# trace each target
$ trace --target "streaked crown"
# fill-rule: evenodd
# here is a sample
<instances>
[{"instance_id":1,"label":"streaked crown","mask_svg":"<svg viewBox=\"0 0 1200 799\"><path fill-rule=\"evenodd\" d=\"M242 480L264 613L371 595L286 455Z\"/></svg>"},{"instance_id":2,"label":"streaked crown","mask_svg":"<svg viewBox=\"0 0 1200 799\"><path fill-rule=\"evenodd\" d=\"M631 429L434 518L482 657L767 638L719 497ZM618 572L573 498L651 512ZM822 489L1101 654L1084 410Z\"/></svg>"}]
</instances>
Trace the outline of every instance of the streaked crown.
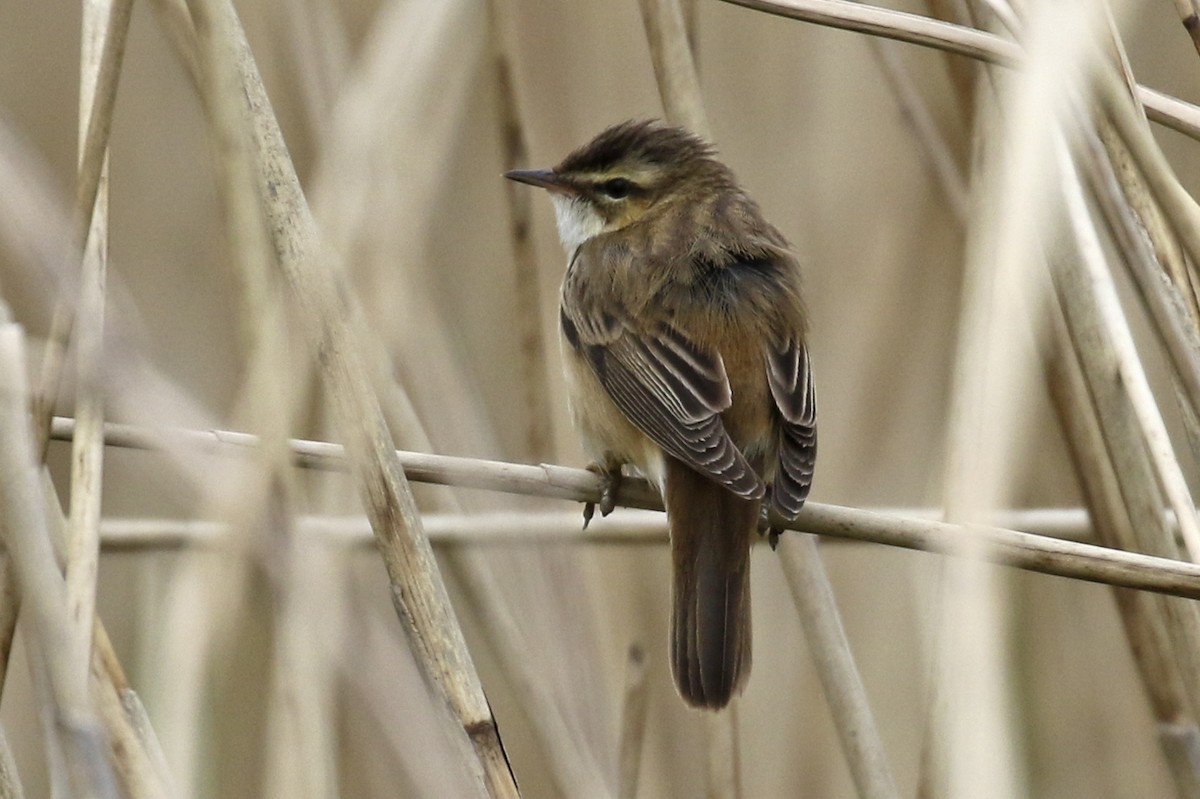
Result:
<instances>
[{"instance_id":1,"label":"streaked crown","mask_svg":"<svg viewBox=\"0 0 1200 799\"><path fill-rule=\"evenodd\" d=\"M620 229L636 222L657 205L696 197L696 192L717 191L735 185L728 169L715 159L715 150L710 144L684 129L653 120L621 122L603 131L591 141L574 151L552 169L510 171L506 177L550 190L555 207L560 236L569 253L594 235Z\"/></svg>"}]
</instances>

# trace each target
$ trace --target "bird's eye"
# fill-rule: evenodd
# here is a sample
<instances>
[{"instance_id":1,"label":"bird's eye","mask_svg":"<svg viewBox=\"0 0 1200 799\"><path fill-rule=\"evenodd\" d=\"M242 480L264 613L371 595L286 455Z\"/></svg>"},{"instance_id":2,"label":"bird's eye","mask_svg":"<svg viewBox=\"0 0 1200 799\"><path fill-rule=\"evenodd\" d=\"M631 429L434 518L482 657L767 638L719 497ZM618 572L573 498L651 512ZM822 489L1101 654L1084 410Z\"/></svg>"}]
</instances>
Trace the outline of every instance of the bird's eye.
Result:
<instances>
[{"instance_id":1,"label":"bird's eye","mask_svg":"<svg viewBox=\"0 0 1200 799\"><path fill-rule=\"evenodd\" d=\"M630 181L624 178L617 177L608 180L602 183L599 187L602 193L613 199L621 199L627 197L634 188L634 184Z\"/></svg>"}]
</instances>

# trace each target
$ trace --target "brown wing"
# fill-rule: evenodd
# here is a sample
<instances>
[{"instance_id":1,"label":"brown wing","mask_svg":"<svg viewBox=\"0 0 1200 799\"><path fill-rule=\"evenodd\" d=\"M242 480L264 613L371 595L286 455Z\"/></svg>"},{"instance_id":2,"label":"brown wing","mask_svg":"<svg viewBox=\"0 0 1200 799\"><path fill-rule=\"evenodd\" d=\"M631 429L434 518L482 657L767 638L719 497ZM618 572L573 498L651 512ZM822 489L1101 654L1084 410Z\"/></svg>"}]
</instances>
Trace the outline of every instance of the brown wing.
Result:
<instances>
[{"instance_id":1,"label":"brown wing","mask_svg":"<svg viewBox=\"0 0 1200 799\"><path fill-rule=\"evenodd\" d=\"M770 348L767 354L767 373L771 392L783 421L779 430L778 463L772 494L772 501L777 511L786 518L793 519L806 501L812 482L817 448L816 425L816 403L810 360L804 343L796 337L785 342L781 348Z\"/></svg>"},{"instance_id":2,"label":"brown wing","mask_svg":"<svg viewBox=\"0 0 1200 799\"><path fill-rule=\"evenodd\" d=\"M720 354L705 351L669 324L659 324L652 330L639 330L619 307L603 312L581 313L562 307L561 322L566 340L589 364L611 399L633 424L668 453L741 497L758 498L764 495L764 485L727 434L719 414L731 405L730 389Z\"/></svg>"}]
</instances>

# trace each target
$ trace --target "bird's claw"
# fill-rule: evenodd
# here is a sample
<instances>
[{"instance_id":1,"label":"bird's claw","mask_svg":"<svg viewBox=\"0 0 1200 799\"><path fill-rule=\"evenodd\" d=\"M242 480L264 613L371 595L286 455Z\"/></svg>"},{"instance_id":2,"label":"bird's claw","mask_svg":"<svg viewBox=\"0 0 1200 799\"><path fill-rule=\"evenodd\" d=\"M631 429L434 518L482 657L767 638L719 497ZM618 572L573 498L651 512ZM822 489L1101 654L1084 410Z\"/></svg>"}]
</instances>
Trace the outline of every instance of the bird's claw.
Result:
<instances>
[{"instance_id":1,"label":"bird's claw","mask_svg":"<svg viewBox=\"0 0 1200 799\"><path fill-rule=\"evenodd\" d=\"M777 549L779 537L783 530L776 522L776 519L772 518L772 511L773 505L771 504L769 493L760 506L760 512L757 526L758 534L766 536L770 547L773 551Z\"/></svg>"},{"instance_id":2,"label":"bird's claw","mask_svg":"<svg viewBox=\"0 0 1200 799\"><path fill-rule=\"evenodd\" d=\"M593 517L598 505L601 515L605 517L612 513L616 506L616 498L620 485L622 477L620 465L605 465L598 463L592 463L586 468L601 479L600 498L599 503L591 502L586 502L583 508L584 528L586 530Z\"/></svg>"}]
</instances>

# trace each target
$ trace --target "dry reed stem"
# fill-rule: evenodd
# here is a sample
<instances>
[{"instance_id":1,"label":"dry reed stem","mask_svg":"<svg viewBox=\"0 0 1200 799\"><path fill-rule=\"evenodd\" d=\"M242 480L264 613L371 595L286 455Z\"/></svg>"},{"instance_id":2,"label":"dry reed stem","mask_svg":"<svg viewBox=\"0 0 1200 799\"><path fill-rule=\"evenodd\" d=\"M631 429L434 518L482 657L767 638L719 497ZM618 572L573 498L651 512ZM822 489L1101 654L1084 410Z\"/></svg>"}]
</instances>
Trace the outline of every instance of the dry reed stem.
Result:
<instances>
[{"instance_id":1,"label":"dry reed stem","mask_svg":"<svg viewBox=\"0 0 1200 799\"><path fill-rule=\"evenodd\" d=\"M729 3L775 15L825 26L893 39L949 52L1005 67L1016 67L1024 55L1019 45L989 33L917 15L837 0L722 0ZM1200 139L1200 107L1139 85L1136 93L1150 119L1195 139Z\"/></svg>"},{"instance_id":2,"label":"dry reed stem","mask_svg":"<svg viewBox=\"0 0 1200 799\"><path fill-rule=\"evenodd\" d=\"M93 71L95 89L82 142L73 210L71 243L77 255L83 253L100 184L107 151L118 82L132 9L132 0L112 0L99 59ZM63 276L63 293L58 299L45 345L34 405L35 431L39 455L44 458L50 421L57 395L76 309L75 300L68 287L75 286L74 278Z\"/></svg>"},{"instance_id":3,"label":"dry reed stem","mask_svg":"<svg viewBox=\"0 0 1200 799\"><path fill-rule=\"evenodd\" d=\"M608 796L612 791L603 783L604 775L575 730L574 724L558 701L537 660L528 657L529 643L511 609L511 602L506 596L493 563L481 553L462 552L452 548L447 554L448 569L455 576L469 606L479 619L488 644L498 657L499 668L519 700L517 704L529 719L542 754L549 763L549 771L559 790L577 796ZM447 491L437 497L436 506L453 509L458 520L503 517L517 519L516 525L527 524L529 513L506 513L461 515L461 504L455 494ZM436 535L462 531L461 523L439 524L435 515L425 513L421 518L432 544ZM427 447L429 442L424 430L413 415L403 427L403 435ZM567 527L557 526L555 539L562 541L562 530L578 526L579 515L572 514L573 522ZM393 386L397 402L407 407L407 398L397 386Z\"/></svg>"},{"instance_id":4,"label":"dry reed stem","mask_svg":"<svg viewBox=\"0 0 1200 799\"><path fill-rule=\"evenodd\" d=\"M0 373L7 376L0 391L0 440L7 444L0 448L0 499L5 510L4 527L5 544L14 564L23 603L35 629L37 654L30 659L44 670L48 696L54 707L45 710L65 754L75 790L101 797L116 796L112 772L103 758L104 741L91 709L87 687L87 672L76 667L88 657L72 634L65 587L54 556L28 417L24 333L16 323L0 324ZM47 747L52 750L56 743L47 739Z\"/></svg>"},{"instance_id":5,"label":"dry reed stem","mask_svg":"<svg viewBox=\"0 0 1200 799\"><path fill-rule=\"evenodd\" d=\"M426 512L422 515L426 533L434 546L449 549L465 547L528 547L549 544L560 546L659 546L668 543L668 528L662 513L625 508L620 514L594 521L582 531L579 512L571 511ZM166 551L190 548L215 548L235 546L232 526L220 521L155 518L109 518L101 522L101 543L103 552L124 553ZM1001 512L988 521L993 525L1065 540L1086 540L1094 536L1087 508L1041 508ZM365 516L301 515L294 519L297 534L317 540L325 545L347 548L364 548L374 545L372 530ZM940 520L943 511L931 508L867 509L878 514L925 520ZM849 539L829 538L825 545L853 544Z\"/></svg>"},{"instance_id":6,"label":"dry reed stem","mask_svg":"<svg viewBox=\"0 0 1200 799\"><path fill-rule=\"evenodd\" d=\"M544 459L553 455L552 415L547 384L547 348L542 328L542 298L538 262L532 234L532 213L533 193L513 181L504 181L514 265L515 303L513 313L517 328L521 394L519 399L525 419L525 454L532 459ZM507 34L512 11L511 0L489 0L490 35L503 153L503 169L506 171L529 166L528 144L513 77L512 44Z\"/></svg>"},{"instance_id":7,"label":"dry reed stem","mask_svg":"<svg viewBox=\"0 0 1200 799\"><path fill-rule=\"evenodd\" d=\"M480 627L491 648L498 656L498 665L512 686L521 692L519 706L529 719L541 750L549 764L549 771L562 789L578 792L594 791L599 795L607 795L612 792L603 784L604 771L595 764L572 719L568 717L543 671L543 664L528 657L530 642L520 629L510 609L511 603L494 564L472 553L451 551L445 565L465 591L467 604L481 620ZM410 398L396 381L391 357L375 339L366 342L373 381L394 434L412 447L428 449L431 445ZM458 390L448 390L442 400L442 410L452 403L451 417L462 418L474 410L463 399L470 396L470 390L461 385ZM457 498L447 490L427 498L437 507L460 508ZM368 329L359 305L349 293L355 317L352 327L361 330Z\"/></svg>"},{"instance_id":8,"label":"dry reed stem","mask_svg":"<svg viewBox=\"0 0 1200 799\"><path fill-rule=\"evenodd\" d=\"M295 536L295 529L288 529L273 546L279 552L269 571L273 590L275 627L269 693L264 796L270 799L320 799L337 796L337 753L333 687L326 668L327 659L308 628L318 610L312 606L325 601L326 593L316 593L314 589L338 590L324 560L328 553Z\"/></svg>"},{"instance_id":9,"label":"dry reed stem","mask_svg":"<svg viewBox=\"0 0 1200 799\"><path fill-rule=\"evenodd\" d=\"M88 685L94 708L107 733L113 767L121 783L131 799L158 799L172 796L170 775L160 751L157 738L144 712L134 714L140 707L140 701L131 689L100 617L95 615ZM60 570L65 569L67 522L55 494L55 488L48 469L43 465L39 473L46 505L46 515L51 531L51 543Z\"/></svg>"},{"instance_id":10,"label":"dry reed stem","mask_svg":"<svg viewBox=\"0 0 1200 799\"><path fill-rule=\"evenodd\" d=\"M1020 45L986 32L914 14L839 0L723 0L729 3L774 15L825 26L893 39L957 54L1006 67L1014 67L1021 61L1023 53Z\"/></svg>"},{"instance_id":11,"label":"dry reed stem","mask_svg":"<svg viewBox=\"0 0 1200 799\"><path fill-rule=\"evenodd\" d=\"M1126 391L1137 420L1140 434L1155 467L1155 476L1174 510L1187 551L1194 562L1200 560L1200 522L1181 468L1175 456L1165 424L1159 411L1122 309L1111 274L1108 270L1103 248L1092 222L1074 166L1063 143L1058 155L1068 218L1075 235L1074 248L1081 257L1064 259L1063 265L1072 268L1077 264L1087 271L1077 279L1077 284L1088 287L1088 295L1064 297L1063 301L1073 305L1079 314L1096 315L1087 327L1109 339L1101 345L1110 350L1120 382Z\"/></svg>"},{"instance_id":12,"label":"dry reed stem","mask_svg":"<svg viewBox=\"0 0 1200 799\"><path fill-rule=\"evenodd\" d=\"M1101 16L1078 5L1039 6L1028 21L1023 50L1028 54L1021 70L997 92L994 118L977 117L977 170L971 185L979 191L972 207L947 448L945 499L948 520L968 521L1009 502L1017 466L1015 440L1030 406L1032 375L1021 333L1035 340L1041 335L1047 282L1037 269L1040 240L1055 192L1053 163L1065 109L1079 90L1095 52L1090 42ZM1005 586L985 564L987 543L964 536L962 561L945 563L941 622L937 630L930 734L936 737L921 785L935 795L1003 797L1025 793L1025 774L1017 755L1019 734L1011 711L1011 655L1004 622Z\"/></svg>"},{"instance_id":13,"label":"dry reed stem","mask_svg":"<svg viewBox=\"0 0 1200 799\"><path fill-rule=\"evenodd\" d=\"M898 799L899 795L870 708L865 690L838 612L832 588L818 549L817 540L813 535L781 536L779 543L780 561L794 601L801 618L806 640L834 718L840 719L837 728L844 755L859 796L865 799Z\"/></svg>"},{"instance_id":14,"label":"dry reed stem","mask_svg":"<svg viewBox=\"0 0 1200 799\"><path fill-rule=\"evenodd\" d=\"M603 783L611 770L597 765L591 742L585 738L553 679L547 679L546 664L528 657L529 648L546 642L531 640L513 613L513 590L505 585L503 568L479 553L451 551L444 567L466 592L466 602L479 618L482 631L510 685L523 691L518 706L528 717L551 774L564 791L612 793ZM470 10L437 4L436 20L447 31L438 37L427 33L422 38L446 38L455 44L439 54L438 48L417 47L414 59L397 60L395 43L401 31L411 29L423 6L418 4L386 17L368 49L354 83L344 91L338 107L342 123L336 127L327 149L335 152L347 146L359 146L360 125L396 124L392 117L404 111L423 116L431 112L426 108L409 109L404 102L381 117L378 108L380 94L397 92L392 86L398 76L402 87L416 87L422 74L440 74L446 57L461 66L461 31L451 32L450 25L472 19ZM377 338L364 337L375 387L394 435L410 448L430 449L429 439L407 394L396 380L394 359ZM437 406L446 417L462 420L479 417L472 388L458 378L458 369L451 368ZM348 215L340 229L341 247L350 250L377 236L377 224L393 224L392 220L372 221L369 215ZM425 492L432 507L459 508L459 501L450 491ZM577 569L576 565L556 560L543 552L541 570L562 576L562 568ZM354 329L370 329L353 292L346 290L354 315ZM418 336L444 336L437 318L424 319ZM357 178L367 183L375 178L348 176L344 170L334 174L339 185L353 185ZM467 437L474 442L489 434L481 425L466 425ZM441 348L433 358L443 370L453 352ZM351 170L375 167L365 159L351 159ZM342 207L353 208L360 199L356 196L341 196ZM418 203L412 209L417 218L426 216L426 206ZM571 633L584 638L585 625L573 624ZM411 92L402 90L396 97L404 98ZM381 146L394 147L393 140ZM441 96L439 107L448 101ZM544 374L537 379L544 385Z\"/></svg>"},{"instance_id":15,"label":"dry reed stem","mask_svg":"<svg viewBox=\"0 0 1200 799\"><path fill-rule=\"evenodd\" d=\"M37 720L40 725L44 742L43 750L50 796L54 799L71 796L77 791L88 792L88 786L84 785L78 774L71 774L61 737L61 730L56 724L55 702L49 682L48 671L38 638L35 634L25 646L26 667L30 677L32 699L38 709Z\"/></svg>"},{"instance_id":16,"label":"dry reed stem","mask_svg":"<svg viewBox=\"0 0 1200 799\"><path fill-rule=\"evenodd\" d=\"M517 796L516 784L499 739L495 723L422 528L420 518L367 375L362 355L347 323L349 315L320 244L316 226L302 192L235 10L227 2L221 10L233 38L225 43L241 73L247 105L246 124L253 127L255 154L270 228L279 262L311 340L334 410L336 420L348 443L349 461L379 545L392 588L393 604L425 675L459 725L474 752L473 769L480 791L495 796Z\"/></svg>"},{"instance_id":17,"label":"dry reed stem","mask_svg":"<svg viewBox=\"0 0 1200 799\"><path fill-rule=\"evenodd\" d=\"M291 539L293 498L296 494L287 465L286 437L295 403L286 390L286 319L245 126L240 76L226 43L234 38L220 6L208 0L192 0L190 4L199 64L201 96L208 111L218 191L241 289L241 332L249 364L237 404L267 442L249 480L239 487L240 497L234 502L243 532L267 539L249 543L278 553L269 572L276 608L275 645L272 649L264 776L266 796L297 798L330 796L337 781L329 700L329 674L323 658L315 657L302 618L315 576L310 566L307 579L298 579L306 553L298 552ZM200 602L211 614L205 628L217 634L233 625L220 623L220 616L235 612L250 583L245 579L234 579L235 590L202 578L197 588L208 593ZM203 569L204 564L188 564L193 569Z\"/></svg>"},{"instance_id":18,"label":"dry reed stem","mask_svg":"<svg viewBox=\"0 0 1200 799\"><path fill-rule=\"evenodd\" d=\"M110 685L120 699L123 712L120 716L120 723L106 725L110 730L117 729L124 736L127 730L133 734L127 748L132 754L121 753L117 756L132 761L128 767L118 771L123 774L131 773L136 769L141 780L136 790L129 788L131 797L169 797L174 795L170 771L163 749L139 695L128 686L122 687L112 678L110 666L102 660L103 668L101 683L107 689ZM107 651L111 653L111 644Z\"/></svg>"},{"instance_id":19,"label":"dry reed stem","mask_svg":"<svg viewBox=\"0 0 1200 799\"><path fill-rule=\"evenodd\" d=\"M1181 670L1189 662L1172 658L1164 603L1183 601L1115 587L1113 593L1127 640L1158 727L1158 739L1180 797L1197 798L1197 771L1187 752L1200 738L1200 731L1190 713ZM1099 541L1109 547L1135 546L1136 538L1131 520L1122 502L1119 482L1108 453L1084 380L1060 319L1054 338L1053 351L1046 355L1046 372L1053 404Z\"/></svg>"},{"instance_id":20,"label":"dry reed stem","mask_svg":"<svg viewBox=\"0 0 1200 799\"><path fill-rule=\"evenodd\" d=\"M630 645L627 655L621 721L617 748L618 752L618 781L617 799L636 799L645 738L648 701L648 689L646 659L644 649L636 643Z\"/></svg>"},{"instance_id":21,"label":"dry reed stem","mask_svg":"<svg viewBox=\"0 0 1200 799\"><path fill-rule=\"evenodd\" d=\"M512 614L511 590L506 588L494 561L469 552L451 552L444 566L466 593L466 603L476 614L487 643L499 657L498 665L511 685L523 691L519 708L527 715L552 775L564 791L611 793L602 783L608 770L597 766L588 746L545 673L544 664L528 657L531 643ZM376 338L364 337L375 387L394 435L412 448L429 449L431 444L409 396L396 380L392 357ZM382 47L372 47L355 85L345 91L339 106L345 118L371 120L362 124L376 124L379 82L396 70L392 32L412 26L407 14L388 18L377 35ZM463 382L448 380L451 385L439 399L439 409L451 418L463 419L478 416L470 398L474 391ZM458 498L448 491L438 491L426 496L433 507L459 508ZM347 288L354 316L353 329L370 329L354 294ZM377 235L370 220L356 214L339 232L347 239L346 227L365 224L369 229L358 235ZM418 82L413 75L431 68L424 58L404 69L404 81ZM339 126L334 134L353 140L360 128L353 122ZM460 11L441 15L440 24L449 24ZM566 564L551 562L547 568L556 571ZM347 206L353 206L358 198L341 198ZM477 427L472 431L475 436L486 436L486 431ZM336 137L329 147L333 151L342 146ZM343 172L336 177L344 183L347 179ZM419 215L424 213L421 206L414 207ZM428 325L420 334L430 335ZM427 322L436 326L436 318Z\"/></svg>"},{"instance_id":22,"label":"dry reed stem","mask_svg":"<svg viewBox=\"0 0 1200 799\"><path fill-rule=\"evenodd\" d=\"M1200 53L1200 10L1194 0L1174 0L1174 4L1179 15L1183 26L1199 55Z\"/></svg>"},{"instance_id":23,"label":"dry reed stem","mask_svg":"<svg viewBox=\"0 0 1200 799\"><path fill-rule=\"evenodd\" d=\"M1167 268L1164 249L1171 248L1173 237L1157 215L1157 207L1137 172L1122 158L1128 151L1102 129L1099 139L1085 135L1077 153L1087 174L1092 194L1104 215L1111 237L1122 255L1121 262L1131 276L1172 365L1187 405L1200 409L1200 336L1194 323L1190 285L1186 273ZM1178 264L1180 269L1186 270L1180 253ZM1170 274L1170 280L1163 280L1164 273ZM1180 277L1186 282L1179 286Z\"/></svg>"},{"instance_id":24,"label":"dry reed stem","mask_svg":"<svg viewBox=\"0 0 1200 799\"><path fill-rule=\"evenodd\" d=\"M1074 256L1063 257L1052 272L1071 343L1082 370L1117 479L1125 508L1132 522L1138 549L1174 558L1180 555L1174 535L1162 514L1162 496L1128 395L1112 376L1118 373L1117 362L1097 313L1091 306L1092 289L1084 265L1074 263ZM1175 655L1184 674L1200 676L1200 611L1194 603L1165 603L1163 607ZM1200 707L1200 682L1184 680L1193 712Z\"/></svg>"},{"instance_id":25,"label":"dry reed stem","mask_svg":"<svg viewBox=\"0 0 1200 799\"><path fill-rule=\"evenodd\" d=\"M1141 121L1115 75L1103 70L1097 80L1099 98L1116 130L1133 158L1193 264L1200 263L1200 207L1182 186L1153 137Z\"/></svg>"},{"instance_id":26,"label":"dry reed stem","mask_svg":"<svg viewBox=\"0 0 1200 799\"><path fill-rule=\"evenodd\" d=\"M1139 296L1151 319L1153 329L1167 353L1172 367L1171 377L1193 459L1200 459L1200 299L1196 293L1195 271L1189 268L1180 244L1123 143L1107 119L1097 114L1098 137L1086 133L1076 147L1081 169L1085 171L1091 195L1103 213L1111 239L1121 254L1121 262L1133 278Z\"/></svg>"},{"instance_id":27,"label":"dry reed stem","mask_svg":"<svg viewBox=\"0 0 1200 799\"><path fill-rule=\"evenodd\" d=\"M688 42L687 31L679 0L639 0L645 32L665 117L671 124L680 125L707 139L711 136L692 52Z\"/></svg>"},{"instance_id":28,"label":"dry reed stem","mask_svg":"<svg viewBox=\"0 0 1200 799\"><path fill-rule=\"evenodd\" d=\"M128 688L122 689L112 680L101 654L93 654L90 685L92 701L108 735L115 770L126 794L132 799L164 799L172 795L166 762L157 743L157 738L135 693Z\"/></svg>"},{"instance_id":29,"label":"dry reed stem","mask_svg":"<svg viewBox=\"0 0 1200 799\"><path fill-rule=\"evenodd\" d=\"M834 505L810 503L787 529L951 555L957 538L967 530L991 541L991 562L1031 571L1200 599L1200 566L1180 560L1128 552L989 526L952 524L928 519L908 518ZM411 481L581 502L599 502L600 480L590 471L548 464L531 465L411 452L396 452L402 466ZM106 423L106 445L157 452L169 446L237 450L258 445L256 436L232 431L152 428ZM349 468L342 444L294 439L288 442L296 466L343 472ZM631 479L623 482L618 495L618 506L662 511L658 493L645 481ZM51 426L53 439L69 440L73 421L58 417ZM1156 512L1160 522L1167 524L1160 507Z\"/></svg>"},{"instance_id":30,"label":"dry reed stem","mask_svg":"<svg viewBox=\"0 0 1200 799\"><path fill-rule=\"evenodd\" d=\"M83 253L75 335L76 359L76 436L72 443L70 492L66 552L66 585L68 609L79 652L88 653L77 666L82 675L88 674L94 622L99 558L99 527L103 478L103 434L104 410L101 368L104 361L104 330L108 244L108 159L106 147L102 154L95 199ZM113 11L113 0L88 0L82 10L79 157L82 166L100 70L107 23Z\"/></svg>"},{"instance_id":31,"label":"dry reed stem","mask_svg":"<svg viewBox=\"0 0 1200 799\"><path fill-rule=\"evenodd\" d=\"M25 795L23 789L12 753L2 729L0 729L0 799L24 799Z\"/></svg>"},{"instance_id":32,"label":"dry reed stem","mask_svg":"<svg viewBox=\"0 0 1200 799\"><path fill-rule=\"evenodd\" d=\"M1129 205L1141 220L1161 266L1171 278L1181 295L1185 298L1193 326L1200 325L1200 295L1194 270L1189 269L1180 240L1171 228L1162 210L1134 162L1133 157L1105 114L1093 113L1093 122L1119 180ZM1125 93L1132 99L1136 95L1136 82L1115 22L1110 11L1108 17L1108 43ZM1134 101L1133 106L1140 125L1148 127L1144 107Z\"/></svg>"}]
</instances>

